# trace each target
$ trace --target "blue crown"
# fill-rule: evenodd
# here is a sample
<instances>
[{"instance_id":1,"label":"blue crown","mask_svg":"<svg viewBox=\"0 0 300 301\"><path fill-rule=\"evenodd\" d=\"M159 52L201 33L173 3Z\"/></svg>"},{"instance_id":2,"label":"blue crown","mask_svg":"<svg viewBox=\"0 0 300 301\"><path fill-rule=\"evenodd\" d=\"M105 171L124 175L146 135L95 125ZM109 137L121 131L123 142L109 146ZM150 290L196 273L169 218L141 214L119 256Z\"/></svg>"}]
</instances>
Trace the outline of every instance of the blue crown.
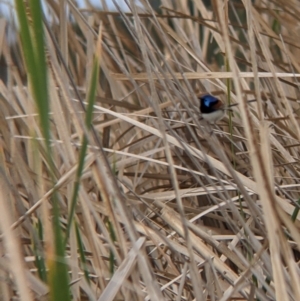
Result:
<instances>
[{"instance_id":1,"label":"blue crown","mask_svg":"<svg viewBox=\"0 0 300 301\"><path fill-rule=\"evenodd\" d=\"M207 94L200 97L200 112L203 113L207 114L215 111L220 109L222 106L222 102L217 98L209 94Z\"/></svg>"}]
</instances>

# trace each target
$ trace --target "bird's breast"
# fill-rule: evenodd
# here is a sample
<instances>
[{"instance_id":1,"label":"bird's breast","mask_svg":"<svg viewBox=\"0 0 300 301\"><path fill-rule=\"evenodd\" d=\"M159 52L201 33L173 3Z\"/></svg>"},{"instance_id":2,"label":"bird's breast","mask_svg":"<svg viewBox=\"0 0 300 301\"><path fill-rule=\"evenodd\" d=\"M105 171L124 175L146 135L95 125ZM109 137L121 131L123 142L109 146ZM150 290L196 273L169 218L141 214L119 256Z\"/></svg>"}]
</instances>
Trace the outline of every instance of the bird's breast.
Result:
<instances>
[{"instance_id":1,"label":"bird's breast","mask_svg":"<svg viewBox=\"0 0 300 301\"><path fill-rule=\"evenodd\" d=\"M202 113L202 115L203 119L204 119L210 123L215 123L222 119L224 117L225 113L225 111L223 110L218 110L213 112L207 113Z\"/></svg>"}]
</instances>

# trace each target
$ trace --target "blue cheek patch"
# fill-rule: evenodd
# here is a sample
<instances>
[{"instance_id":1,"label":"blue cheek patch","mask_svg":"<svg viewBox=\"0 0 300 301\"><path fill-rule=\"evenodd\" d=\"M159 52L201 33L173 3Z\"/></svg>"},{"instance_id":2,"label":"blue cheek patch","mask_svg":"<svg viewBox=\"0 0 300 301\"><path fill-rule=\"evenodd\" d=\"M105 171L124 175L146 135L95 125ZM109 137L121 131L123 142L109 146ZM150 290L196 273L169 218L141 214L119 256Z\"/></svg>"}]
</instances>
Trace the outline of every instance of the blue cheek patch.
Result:
<instances>
[{"instance_id":1,"label":"blue cheek patch","mask_svg":"<svg viewBox=\"0 0 300 301\"><path fill-rule=\"evenodd\" d=\"M212 107L218 103L218 99L210 95L207 95L203 97L204 101L204 105L207 107Z\"/></svg>"}]
</instances>

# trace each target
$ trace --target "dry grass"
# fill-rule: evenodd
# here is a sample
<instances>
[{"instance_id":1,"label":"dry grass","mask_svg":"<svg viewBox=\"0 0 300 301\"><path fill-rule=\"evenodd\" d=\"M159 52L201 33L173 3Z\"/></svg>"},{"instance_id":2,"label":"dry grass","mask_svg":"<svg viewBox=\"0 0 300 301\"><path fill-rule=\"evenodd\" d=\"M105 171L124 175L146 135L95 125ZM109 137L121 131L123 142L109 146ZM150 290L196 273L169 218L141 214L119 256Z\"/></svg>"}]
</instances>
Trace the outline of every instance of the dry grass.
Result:
<instances>
[{"instance_id":1,"label":"dry grass","mask_svg":"<svg viewBox=\"0 0 300 301\"><path fill-rule=\"evenodd\" d=\"M72 300L262 300L300 300L299 272L300 244L298 207L299 187L300 118L298 79L300 75L299 5L294 1L238 1L213 0L208 7L198 0L184 1L163 0L159 15L145 1L143 10L133 5L129 14L98 12L93 9L81 11L68 1L74 22L68 21L62 2L48 1L49 12L56 20L46 34L46 46L48 59L52 157L55 165L54 175L50 174L42 132L22 56L21 44L9 45L0 29L0 52L7 66L7 80L0 82L1 104L0 201L1 219L0 300L48 300L52 286L42 279L42 262L47 270L52 260L64 262L64 258L56 257L52 225L53 194L57 191L62 232L66 233L83 134L88 135L88 145L76 208L66 248L66 254ZM204 92L218 95L223 101L240 103L236 110L214 127L200 121L197 95ZM94 53L99 56L101 68L91 131L85 125L85 112L81 105L88 97ZM246 104L252 98L258 99L256 103Z\"/></svg>"}]
</instances>

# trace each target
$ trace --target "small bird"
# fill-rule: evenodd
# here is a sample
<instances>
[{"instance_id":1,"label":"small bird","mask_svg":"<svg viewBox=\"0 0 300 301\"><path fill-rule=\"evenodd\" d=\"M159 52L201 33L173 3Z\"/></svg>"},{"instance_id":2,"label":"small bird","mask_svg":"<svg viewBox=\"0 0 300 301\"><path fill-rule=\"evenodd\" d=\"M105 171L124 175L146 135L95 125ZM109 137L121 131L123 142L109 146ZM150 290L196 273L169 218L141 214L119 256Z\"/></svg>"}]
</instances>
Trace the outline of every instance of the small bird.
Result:
<instances>
[{"instance_id":1,"label":"small bird","mask_svg":"<svg viewBox=\"0 0 300 301\"><path fill-rule=\"evenodd\" d=\"M232 104L228 106L224 105L224 103L219 99L210 94L206 94L201 96L200 97L200 111L203 119L204 119L210 123L215 123L219 121L224 117L226 109L227 110L231 110L231 107L238 105L237 103ZM257 100L255 100L250 100L247 102L253 102Z\"/></svg>"},{"instance_id":2,"label":"small bird","mask_svg":"<svg viewBox=\"0 0 300 301\"><path fill-rule=\"evenodd\" d=\"M225 107L223 102L219 99L210 94L207 94L200 96L200 111L203 118L204 119L210 123L215 123L222 119L224 117L225 113Z\"/></svg>"}]
</instances>

